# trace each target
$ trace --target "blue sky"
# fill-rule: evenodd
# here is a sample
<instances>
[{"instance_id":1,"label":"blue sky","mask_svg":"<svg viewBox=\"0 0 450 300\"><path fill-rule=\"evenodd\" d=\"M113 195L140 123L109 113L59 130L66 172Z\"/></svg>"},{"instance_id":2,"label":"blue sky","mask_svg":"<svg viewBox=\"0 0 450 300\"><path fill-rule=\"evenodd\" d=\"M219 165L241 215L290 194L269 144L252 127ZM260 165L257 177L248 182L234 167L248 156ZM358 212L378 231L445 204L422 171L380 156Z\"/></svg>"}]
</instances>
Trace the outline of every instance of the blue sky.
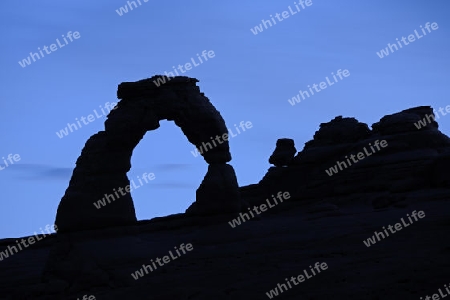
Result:
<instances>
[{"instance_id":1,"label":"blue sky","mask_svg":"<svg viewBox=\"0 0 450 300\"><path fill-rule=\"evenodd\" d=\"M449 105L450 35L448 13L450 5L447 0L425 1L406 1L312 0L312 5L255 35L249 30L274 15L295 7L293 0L248 2L238 1L148 1L120 16L116 11L128 2L120 0L98 2L79 0L38 2L26 0L4 4L0 30L2 38L1 72L2 92L0 104L0 158L19 153L21 160L0 171L1 208L0 213L0 238L29 235L54 222L57 206L67 187L75 162L88 137L103 129L104 116L60 139L55 133L82 116L86 117L105 103L116 101L117 84L126 81L135 81L173 70L172 66L189 62L204 50L214 50L214 57L182 75L198 78L201 89L221 113L230 128L242 121L251 121L254 127L229 140L232 160L240 185L257 183L270 166L268 160L278 138L293 138L299 152L321 124L337 116L353 117L370 125L385 115L415 106L430 105L437 108ZM195 199L195 192L208 169L204 160L191 154L194 148L172 122L162 121L159 129L148 133L134 151L131 170L128 174L130 180L146 172L155 174L155 179L132 193L138 218L142 220L184 211ZM351 75L293 106L287 101L307 86L324 81L339 69L348 69ZM439 28L382 59L376 53L402 37L412 34L428 22L436 22ZM45 45L49 46L70 31L78 31L81 37L22 68L18 62ZM441 117L439 121L441 131L450 134L450 117Z\"/></svg>"}]
</instances>

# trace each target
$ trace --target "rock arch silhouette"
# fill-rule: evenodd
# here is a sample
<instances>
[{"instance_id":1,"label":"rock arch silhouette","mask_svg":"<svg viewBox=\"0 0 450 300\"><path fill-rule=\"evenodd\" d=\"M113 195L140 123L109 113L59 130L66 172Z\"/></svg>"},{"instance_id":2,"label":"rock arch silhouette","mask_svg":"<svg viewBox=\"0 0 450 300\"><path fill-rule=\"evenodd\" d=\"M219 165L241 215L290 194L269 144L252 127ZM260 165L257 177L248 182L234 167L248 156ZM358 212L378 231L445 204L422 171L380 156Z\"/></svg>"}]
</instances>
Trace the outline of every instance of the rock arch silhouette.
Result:
<instances>
[{"instance_id":1,"label":"rock arch silhouette","mask_svg":"<svg viewBox=\"0 0 450 300\"><path fill-rule=\"evenodd\" d=\"M222 136L228 132L224 119L196 85L197 79L182 76L168 77L160 75L135 82L124 82L119 85L117 95L120 100L114 109L109 113L105 122L105 130L92 135L86 143L77 161L68 187L58 206L55 223L58 227L58 233L127 225L131 225L137 222L134 206L131 194L123 191L130 183L126 173L131 169L131 157L134 149L148 130L154 130L160 127L159 121L164 120L173 121L182 131L190 142L198 148L208 142L213 145L212 139L218 136ZM200 154L209 165L207 173L196 193L196 200L186 212L201 215L208 214L235 213L240 211L241 205L237 181L233 167L226 163L231 160L228 141L221 139L222 143L214 142L214 146ZM94 205L99 199L108 199L105 205L99 208ZM105 195L120 195L111 198ZM122 187L122 193L117 191Z\"/></svg>"}]
</instances>

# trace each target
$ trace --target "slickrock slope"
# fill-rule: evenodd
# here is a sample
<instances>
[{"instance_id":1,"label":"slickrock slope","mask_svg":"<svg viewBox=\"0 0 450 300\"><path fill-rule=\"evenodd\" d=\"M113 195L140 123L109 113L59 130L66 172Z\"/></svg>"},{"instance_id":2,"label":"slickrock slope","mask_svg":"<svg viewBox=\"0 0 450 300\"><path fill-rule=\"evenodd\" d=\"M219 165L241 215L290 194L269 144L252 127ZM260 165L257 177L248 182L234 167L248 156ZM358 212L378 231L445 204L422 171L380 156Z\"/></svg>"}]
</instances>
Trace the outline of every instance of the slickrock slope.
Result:
<instances>
[{"instance_id":1,"label":"slickrock slope","mask_svg":"<svg viewBox=\"0 0 450 300\"><path fill-rule=\"evenodd\" d=\"M418 299L445 291L444 284L450 284L450 242L447 237L450 230L449 204L450 188L447 172L450 165L450 139L439 131L436 122L432 122L418 130L414 124L433 112L430 107L417 107L384 117L370 128L354 119L338 117L328 123L321 124L313 139L297 155L291 155L295 144L287 139L279 142L270 162L276 163L258 184L240 188L241 198L252 206L267 204L266 210L252 211L254 217L245 209L239 214L205 214L201 216L181 214L139 222L131 225L57 234L31 246L26 250L0 261L0 288L4 299L81 299L85 295L93 295L98 299L243 299L269 299L268 292L306 272L311 276L310 266L326 262L328 268L298 284L293 284L277 296L271 295L274 299L384 299ZM176 257L160 266L137 275L136 271L168 255L170 250ZM279 192L290 192L289 200L274 202L272 195L276 197ZM192 244L192 250L180 255L174 254L182 245ZM16 241L0 240L0 252ZM389 225L397 227L398 222L403 228L393 233L387 229ZM384 227L389 234L375 239L374 232L384 232ZM420 214L416 221L413 216L413 211ZM241 224L233 223L233 218L239 218ZM338 170L329 175L331 166ZM368 238L374 241L368 246Z\"/></svg>"},{"instance_id":2,"label":"slickrock slope","mask_svg":"<svg viewBox=\"0 0 450 300\"><path fill-rule=\"evenodd\" d=\"M335 207L325 202L321 205L301 205L291 202L283 202L279 212L266 211L260 220L249 221L232 229L225 219L211 225L196 219L178 216L145 222L135 227L71 234L70 241L59 241L68 248L61 247L60 251L65 251L69 265L62 260L58 262L67 270L67 278L41 282L41 274L53 247L57 247L55 237L1 262L0 287L4 299L81 299L83 295L95 295L96 299L268 299L265 293L276 287L278 283L285 283L285 279L302 274L317 262L328 264L328 269L282 293L277 299L415 299L436 293L438 289L449 283L450 256L449 227L447 192L439 191L424 191L417 194L415 201L406 207L377 211L372 210L364 197L355 196L346 200L360 201L360 205ZM423 210L427 216L369 247L362 242L372 236L374 231L381 231L383 226L393 225L409 214L414 210ZM194 249L137 280L130 275L158 257L162 258L182 243L192 243ZM76 283L69 284L70 276L78 279Z\"/></svg>"}]
</instances>

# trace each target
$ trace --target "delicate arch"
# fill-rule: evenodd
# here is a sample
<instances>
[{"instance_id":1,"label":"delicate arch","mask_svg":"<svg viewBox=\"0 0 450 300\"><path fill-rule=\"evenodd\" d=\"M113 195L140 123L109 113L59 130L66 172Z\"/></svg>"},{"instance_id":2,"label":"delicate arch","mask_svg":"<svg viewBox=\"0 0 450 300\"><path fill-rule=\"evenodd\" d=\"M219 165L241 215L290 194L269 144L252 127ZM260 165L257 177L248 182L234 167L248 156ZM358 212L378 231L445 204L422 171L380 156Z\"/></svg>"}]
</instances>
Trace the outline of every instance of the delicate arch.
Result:
<instances>
[{"instance_id":1,"label":"delicate arch","mask_svg":"<svg viewBox=\"0 0 450 300\"><path fill-rule=\"evenodd\" d=\"M59 204L55 222L60 232L74 231L132 224L137 221L131 194L127 193L99 208L94 205L98 200L114 193L120 187L124 188L130 184L126 174L130 169L132 152L147 131L159 128L159 121L165 119L173 121L179 126L190 142L199 148L203 143L211 142L211 138L228 133L225 122L219 113L196 84L197 79L182 76L176 77L154 76L154 77L135 82L126 82L119 85L117 95L120 100L115 109L110 112L105 123L105 130L91 136L86 143L77 162L68 187ZM237 181L233 167L227 164L231 159L228 141L223 141L201 154L210 167L197 193L196 203L190 208L189 212L204 214L211 213L240 212L240 202Z\"/></svg>"}]
</instances>

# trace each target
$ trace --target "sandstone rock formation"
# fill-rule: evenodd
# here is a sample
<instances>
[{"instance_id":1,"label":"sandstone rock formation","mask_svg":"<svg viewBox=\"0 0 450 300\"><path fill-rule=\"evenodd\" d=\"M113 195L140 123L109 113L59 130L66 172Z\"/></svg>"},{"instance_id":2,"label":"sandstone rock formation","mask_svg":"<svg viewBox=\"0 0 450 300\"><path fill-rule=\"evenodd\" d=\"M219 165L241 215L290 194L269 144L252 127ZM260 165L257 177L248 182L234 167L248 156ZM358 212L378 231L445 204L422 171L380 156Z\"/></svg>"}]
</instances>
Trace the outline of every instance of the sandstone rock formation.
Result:
<instances>
[{"instance_id":1,"label":"sandstone rock formation","mask_svg":"<svg viewBox=\"0 0 450 300\"><path fill-rule=\"evenodd\" d=\"M367 194L367 198L378 208L392 205L409 198L408 192L433 187L450 187L447 172L450 165L450 139L439 131L437 123L431 120L426 127L418 129L414 124L421 120L427 120L427 115L433 115L432 107L422 106L404 110L398 113L385 116L372 125L372 130L365 124L351 118L337 117L329 122L320 124L320 128L314 135L313 139L305 143L304 149L298 153L287 168L270 168L259 184L241 188L241 194L243 198L257 203L274 193L286 189L298 199L317 201L326 197L343 197L356 194ZM358 162L342 168L337 168L338 172L329 176L326 171L343 161L351 155L370 148L369 144L373 145L376 140L387 140L388 146ZM379 201L382 197L384 204Z\"/></svg>"},{"instance_id":2,"label":"sandstone rock formation","mask_svg":"<svg viewBox=\"0 0 450 300\"><path fill-rule=\"evenodd\" d=\"M113 200L109 199L106 205L98 209L92 204L108 195L114 195L119 188L125 189L131 184L126 175L131 167L130 161L133 150L147 131L158 129L159 121L164 119L172 121L179 126L189 141L197 147L215 137L228 133L224 120L219 113L196 85L197 79L180 76L169 79L161 75L135 82L126 82L119 85L117 94L120 101L115 109L110 112L105 123L105 130L93 135L86 143L77 162L68 188L59 205L55 222L61 233L65 232L134 224L136 220L135 211L130 193L125 191ZM224 141L201 153L207 163L212 164L198 193L195 207L189 212L203 214L236 212L240 211L240 204L238 186L232 166L225 164L231 160L228 141ZM167 83L161 84L162 80Z\"/></svg>"},{"instance_id":3,"label":"sandstone rock formation","mask_svg":"<svg viewBox=\"0 0 450 300\"><path fill-rule=\"evenodd\" d=\"M285 138L281 139L278 139L276 143L276 148L273 153L270 157L268 162L278 167L285 166L286 166L291 163L292 160L297 152L297 151L295 147L294 140Z\"/></svg>"},{"instance_id":4,"label":"sandstone rock formation","mask_svg":"<svg viewBox=\"0 0 450 300\"><path fill-rule=\"evenodd\" d=\"M230 199L240 199L239 189L237 179L233 167L227 164L210 164L206 175L200 186L196 192L196 200L186 211L187 214L202 215L214 214L235 213L241 211L241 201L230 201Z\"/></svg>"}]
</instances>

